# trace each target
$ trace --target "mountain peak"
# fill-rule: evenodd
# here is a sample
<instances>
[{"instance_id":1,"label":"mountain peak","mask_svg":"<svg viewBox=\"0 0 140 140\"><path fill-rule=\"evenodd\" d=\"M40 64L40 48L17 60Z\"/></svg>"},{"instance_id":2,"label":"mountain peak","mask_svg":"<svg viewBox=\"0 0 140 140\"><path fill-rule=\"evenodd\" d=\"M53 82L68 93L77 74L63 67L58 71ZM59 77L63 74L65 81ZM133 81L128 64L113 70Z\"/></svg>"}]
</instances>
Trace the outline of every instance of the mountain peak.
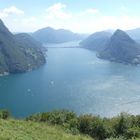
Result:
<instances>
[{"instance_id":1,"label":"mountain peak","mask_svg":"<svg viewBox=\"0 0 140 140\"><path fill-rule=\"evenodd\" d=\"M118 29L117 29L112 36L111 39L113 41L117 40L118 41L125 41L133 43L135 42L127 33L122 30Z\"/></svg>"},{"instance_id":2,"label":"mountain peak","mask_svg":"<svg viewBox=\"0 0 140 140\"><path fill-rule=\"evenodd\" d=\"M39 30L44 30L53 31L54 29L53 28L48 26L49 27L46 27L42 29Z\"/></svg>"},{"instance_id":3,"label":"mountain peak","mask_svg":"<svg viewBox=\"0 0 140 140\"><path fill-rule=\"evenodd\" d=\"M123 32L124 34L124 31L120 29L118 29L114 32Z\"/></svg>"},{"instance_id":4,"label":"mountain peak","mask_svg":"<svg viewBox=\"0 0 140 140\"><path fill-rule=\"evenodd\" d=\"M127 33L122 30L118 29L114 32L115 37L116 35L123 36L121 35L125 36L128 36Z\"/></svg>"},{"instance_id":5,"label":"mountain peak","mask_svg":"<svg viewBox=\"0 0 140 140\"><path fill-rule=\"evenodd\" d=\"M5 25L3 21L0 19L0 30L1 32L5 32L10 35L12 34Z\"/></svg>"},{"instance_id":6,"label":"mountain peak","mask_svg":"<svg viewBox=\"0 0 140 140\"><path fill-rule=\"evenodd\" d=\"M0 74L4 74L5 72L12 73L23 72L34 69L39 66L45 63L45 58L43 54L43 52L38 51L38 48L35 48L33 42L29 40L20 38L21 41L18 41L18 38L12 34L4 24L2 20L0 20L0 57L1 58L0 63ZM28 48L31 51L27 51L27 46Z\"/></svg>"},{"instance_id":7,"label":"mountain peak","mask_svg":"<svg viewBox=\"0 0 140 140\"><path fill-rule=\"evenodd\" d=\"M112 61L123 63L130 64L140 64L140 57L139 59L140 51L140 46L123 31L118 29L118 30L115 31L115 32L110 39L107 44L105 50L101 51L99 55L100 58L106 59Z\"/></svg>"},{"instance_id":8,"label":"mountain peak","mask_svg":"<svg viewBox=\"0 0 140 140\"><path fill-rule=\"evenodd\" d=\"M79 34L74 33L68 30L62 29L54 29L50 27L45 27L47 28L40 29L33 33L32 36L38 41L42 43L62 43L70 41L77 41L82 39L82 36Z\"/></svg>"}]
</instances>

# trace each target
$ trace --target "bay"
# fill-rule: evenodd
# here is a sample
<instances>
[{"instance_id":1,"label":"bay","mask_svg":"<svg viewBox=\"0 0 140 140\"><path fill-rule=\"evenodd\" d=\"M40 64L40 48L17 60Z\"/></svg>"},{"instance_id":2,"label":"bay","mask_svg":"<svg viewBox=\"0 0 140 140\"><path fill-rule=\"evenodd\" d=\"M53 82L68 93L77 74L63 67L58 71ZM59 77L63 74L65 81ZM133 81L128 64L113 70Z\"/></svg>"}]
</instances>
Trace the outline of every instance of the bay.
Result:
<instances>
[{"instance_id":1,"label":"bay","mask_svg":"<svg viewBox=\"0 0 140 140\"><path fill-rule=\"evenodd\" d=\"M140 67L136 66L126 65L107 61L97 58L95 52L80 48L59 48L60 44L54 44L55 48L49 46L47 53L47 63L43 66L33 71L25 73L19 74L13 74L1 77L0 78L0 108L3 109L4 108L10 110L12 114L16 117L24 117L29 115L33 113L62 109L68 109L74 111L78 114L89 113L96 115L99 115L103 117L111 117L121 112L125 112L133 114L140 114Z\"/></svg>"}]
</instances>

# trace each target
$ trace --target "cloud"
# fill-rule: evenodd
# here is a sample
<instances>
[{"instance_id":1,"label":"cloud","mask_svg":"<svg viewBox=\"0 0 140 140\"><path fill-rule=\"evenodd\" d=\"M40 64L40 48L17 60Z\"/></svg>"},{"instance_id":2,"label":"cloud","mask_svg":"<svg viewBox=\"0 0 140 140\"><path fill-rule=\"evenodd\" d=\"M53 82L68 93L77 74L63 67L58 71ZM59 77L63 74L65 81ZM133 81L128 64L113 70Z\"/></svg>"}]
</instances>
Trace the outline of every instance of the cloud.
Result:
<instances>
[{"instance_id":1,"label":"cloud","mask_svg":"<svg viewBox=\"0 0 140 140\"><path fill-rule=\"evenodd\" d=\"M125 11L128 9L127 8L123 6L118 9L121 14L115 15L102 13L102 12L95 8L91 8L85 9L82 11L69 11L69 10L65 4L61 3L56 3L46 8L48 9L44 9L37 15L32 15L32 16L24 14L24 11L21 10L14 6L0 10L0 18L3 18L4 21L9 28L10 29L15 32L31 32L44 27L50 26L57 29L60 28L69 29L75 32L84 33L92 33L98 31L109 29L115 29L119 28L123 30L125 30L139 27L140 25L140 16L136 15L128 14L128 12L122 12L120 11ZM8 16L12 14L13 15L24 15L22 16ZM3 17L8 17L6 18Z\"/></svg>"},{"instance_id":2,"label":"cloud","mask_svg":"<svg viewBox=\"0 0 140 140\"><path fill-rule=\"evenodd\" d=\"M125 15L121 16L117 16L119 17L115 16L105 16L101 18L102 19L97 22L99 23L100 21L100 24L104 23L105 24L101 26L103 26L105 27L108 28L110 27L115 29L119 28L125 30L127 29L139 27L140 23L140 18L136 16L130 16ZM105 25L107 26L105 26L104 25L107 24Z\"/></svg>"},{"instance_id":3,"label":"cloud","mask_svg":"<svg viewBox=\"0 0 140 140\"><path fill-rule=\"evenodd\" d=\"M51 6L46 9L46 14L45 18L48 19L59 19L63 20L68 19L72 16L64 11L66 9L66 5L61 3L57 3Z\"/></svg>"},{"instance_id":4,"label":"cloud","mask_svg":"<svg viewBox=\"0 0 140 140\"><path fill-rule=\"evenodd\" d=\"M24 11L23 11L19 9L14 6L11 6L11 7L3 9L3 13L10 14L23 15L24 15Z\"/></svg>"},{"instance_id":5,"label":"cloud","mask_svg":"<svg viewBox=\"0 0 140 140\"><path fill-rule=\"evenodd\" d=\"M0 11L0 18L4 18L8 16L7 14Z\"/></svg>"},{"instance_id":6,"label":"cloud","mask_svg":"<svg viewBox=\"0 0 140 140\"><path fill-rule=\"evenodd\" d=\"M0 11L0 18L8 17L10 15L24 15L24 11L19 9L18 8L14 6L10 6L9 8L5 8L1 10Z\"/></svg>"},{"instance_id":7,"label":"cloud","mask_svg":"<svg viewBox=\"0 0 140 140\"><path fill-rule=\"evenodd\" d=\"M91 9L86 9L86 10L80 13L80 15L89 15L90 14L91 15L100 13L99 12L99 10L98 9L90 8Z\"/></svg>"},{"instance_id":8,"label":"cloud","mask_svg":"<svg viewBox=\"0 0 140 140\"><path fill-rule=\"evenodd\" d=\"M45 10L50 12L51 10L51 12L63 10L61 9L66 8L66 5L61 3L57 3L53 5L47 8L47 9Z\"/></svg>"},{"instance_id":9,"label":"cloud","mask_svg":"<svg viewBox=\"0 0 140 140\"><path fill-rule=\"evenodd\" d=\"M9 23L7 23L8 27L11 29L12 29L13 32L31 32L36 30L40 28L42 28L42 21L40 22L41 21L37 19L39 18L33 17L28 16L30 17L23 16L25 17L13 18L8 18L4 21L6 21ZM9 21L9 19L11 20L12 24L10 23L8 21Z\"/></svg>"},{"instance_id":10,"label":"cloud","mask_svg":"<svg viewBox=\"0 0 140 140\"><path fill-rule=\"evenodd\" d=\"M27 24L32 24L30 23L34 24L35 21L36 23L37 19L36 17L30 17L28 18L23 18L22 21L23 22Z\"/></svg>"},{"instance_id":11,"label":"cloud","mask_svg":"<svg viewBox=\"0 0 140 140\"><path fill-rule=\"evenodd\" d=\"M88 9L85 11L86 13L95 14L99 13L99 10L97 9L90 8L92 9Z\"/></svg>"},{"instance_id":12,"label":"cloud","mask_svg":"<svg viewBox=\"0 0 140 140\"><path fill-rule=\"evenodd\" d=\"M136 16L109 16L101 15L101 16L97 18L97 17L90 19L90 22L89 22L85 20L85 22L83 19L83 30L85 26L86 28L87 29L82 31L84 32L89 32L93 31L92 32L104 30L109 29L119 29L126 30L135 28L139 27L140 23L140 17Z\"/></svg>"}]
</instances>

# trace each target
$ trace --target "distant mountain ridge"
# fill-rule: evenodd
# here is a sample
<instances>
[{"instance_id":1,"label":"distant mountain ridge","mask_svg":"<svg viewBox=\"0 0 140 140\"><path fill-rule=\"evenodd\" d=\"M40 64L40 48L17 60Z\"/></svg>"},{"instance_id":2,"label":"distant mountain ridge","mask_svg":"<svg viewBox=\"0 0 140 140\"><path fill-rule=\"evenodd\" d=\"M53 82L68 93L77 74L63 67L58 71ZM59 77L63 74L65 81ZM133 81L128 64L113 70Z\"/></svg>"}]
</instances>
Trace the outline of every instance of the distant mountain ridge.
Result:
<instances>
[{"instance_id":1,"label":"distant mountain ridge","mask_svg":"<svg viewBox=\"0 0 140 140\"><path fill-rule=\"evenodd\" d=\"M4 24L1 19L0 21L0 74L11 73L23 72L36 68L41 65L45 63L45 58L42 52L37 49L28 39L28 41L23 39L20 42L19 39L19 35L13 35ZM21 36L20 38L21 40Z\"/></svg>"},{"instance_id":2,"label":"distant mountain ridge","mask_svg":"<svg viewBox=\"0 0 140 140\"><path fill-rule=\"evenodd\" d=\"M136 29L127 30L126 33L132 38L139 43L140 43L140 28L136 28Z\"/></svg>"},{"instance_id":3,"label":"distant mountain ridge","mask_svg":"<svg viewBox=\"0 0 140 140\"><path fill-rule=\"evenodd\" d=\"M102 32L96 32L91 35L87 38L80 42L80 44L82 47L96 51L100 51L104 49L106 45L107 41L108 41L112 34L110 32L104 31L100 31Z\"/></svg>"},{"instance_id":4,"label":"distant mountain ridge","mask_svg":"<svg viewBox=\"0 0 140 140\"><path fill-rule=\"evenodd\" d=\"M32 33L32 35L34 38L42 43L62 43L70 41L75 41L80 40L84 38L84 36L76 33L74 33L68 30L63 29L59 29L57 30L50 27L47 27L42 29L35 31L37 32Z\"/></svg>"}]
</instances>

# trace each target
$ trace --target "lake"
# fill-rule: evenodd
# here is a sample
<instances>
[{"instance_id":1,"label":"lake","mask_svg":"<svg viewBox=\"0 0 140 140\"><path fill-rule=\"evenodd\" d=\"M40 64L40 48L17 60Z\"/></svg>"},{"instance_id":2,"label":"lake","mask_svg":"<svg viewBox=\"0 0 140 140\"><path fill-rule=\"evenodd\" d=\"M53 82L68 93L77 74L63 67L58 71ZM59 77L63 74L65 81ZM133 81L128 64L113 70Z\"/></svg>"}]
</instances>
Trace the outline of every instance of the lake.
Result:
<instances>
[{"instance_id":1,"label":"lake","mask_svg":"<svg viewBox=\"0 0 140 140\"><path fill-rule=\"evenodd\" d=\"M24 117L34 113L59 109L67 109L75 111L78 114L87 113L91 113L95 115L99 115L103 117L111 117L121 112L126 112L134 114L140 114L140 66L136 66L126 65L110 62L103 60L97 58L95 52L80 48L70 48L48 48L47 57L47 63L39 68L31 72L19 74L13 74L6 76L0 77L0 108L4 108L10 110L15 117ZM54 44L54 46L61 47L61 44Z\"/></svg>"}]
</instances>

